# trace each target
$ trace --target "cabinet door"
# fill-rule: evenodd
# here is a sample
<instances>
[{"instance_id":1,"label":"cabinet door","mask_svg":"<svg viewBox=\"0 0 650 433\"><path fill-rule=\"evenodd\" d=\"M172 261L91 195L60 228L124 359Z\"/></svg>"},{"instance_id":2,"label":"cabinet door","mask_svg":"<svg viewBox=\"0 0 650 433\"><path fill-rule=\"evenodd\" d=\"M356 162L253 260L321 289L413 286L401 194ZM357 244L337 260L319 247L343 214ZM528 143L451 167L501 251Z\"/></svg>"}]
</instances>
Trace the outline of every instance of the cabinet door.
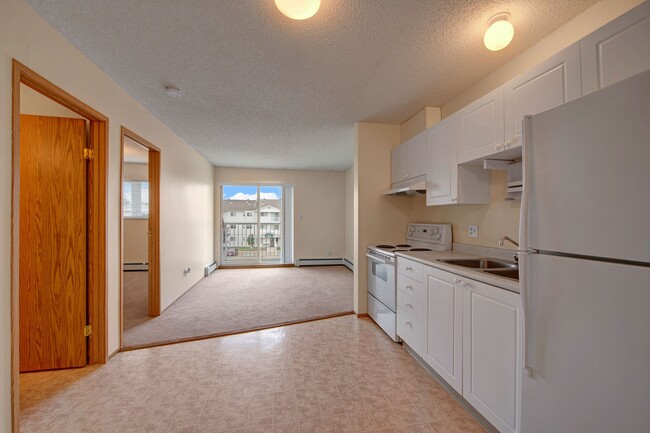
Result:
<instances>
[{"instance_id":1,"label":"cabinet door","mask_svg":"<svg viewBox=\"0 0 650 433\"><path fill-rule=\"evenodd\" d=\"M406 143L393 149L391 153L391 182L396 183L405 180L406 151Z\"/></svg>"},{"instance_id":2,"label":"cabinet door","mask_svg":"<svg viewBox=\"0 0 650 433\"><path fill-rule=\"evenodd\" d=\"M457 199L457 144L457 118L455 114L427 130L426 165L426 206L454 203Z\"/></svg>"},{"instance_id":3,"label":"cabinet door","mask_svg":"<svg viewBox=\"0 0 650 433\"><path fill-rule=\"evenodd\" d=\"M433 268L427 267L426 279L427 291L427 319L423 351L423 359L446 381L458 392L462 394L462 289L460 285L455 283L457 277L450 273Z\"/></svg>"},{"instance_id":4,"label":"cabinet door","mask_svg":"<svg viewBox=\"0 0 650 433\"><path fill-rule=\"evenodd\" d=\"M471 280L462 280L463 290L463 397L501 432L516 432L519 424L520 409L521 367L520 342L522 325L521 321L520 296L515 293Z\"/></svg>"},{"instance_id":5,"label":"cabinet door","mask_svg":"<svg viewBox=\"0 0 650 433\"><path fill-rule=\"evenodd\" d=\"M426 174L426 157L427 135L427 131L425 130L420 133L407 142L408 143L407 152L407 166L406 170L407 178L412 178Z\"/></svg>"},{"instance_id":6,"label":"cabinet door","mask_svg":"<svg viewBox=\"0 0 650 433\"><path fill-rule=\"evenodd\" d=\"M458 163L461 163L481 158L489 155L500 149L504 142L504 103L503 86L480 98L457 112L458 122Z\"/></svg>"},{"instance_id":7,"label":"cabinet door","mask_svg":"<svg viewBox=\"0 0 650 433\"><path fill-rule=\"evenodd\" d=\"M577 98L581 95L580 56L580 44L576 43L526 72L509 81L504 87L505 101L505 139L504 148L519 147L522 143L522 122L525 115L534 115L551 108Z\"/></svg>"},{"instance_id":8,"label":"cabinet door","mask_svg":"<svg viewBox=\"0 0 650 433\"><path fill-rule=\"evenodd\" d=\"M587 94L625 79L644 71L650 69L650 2L645 2L585 37L580 42L582 78L582 86L583 94Z\"/></svg>"}]
</instances>

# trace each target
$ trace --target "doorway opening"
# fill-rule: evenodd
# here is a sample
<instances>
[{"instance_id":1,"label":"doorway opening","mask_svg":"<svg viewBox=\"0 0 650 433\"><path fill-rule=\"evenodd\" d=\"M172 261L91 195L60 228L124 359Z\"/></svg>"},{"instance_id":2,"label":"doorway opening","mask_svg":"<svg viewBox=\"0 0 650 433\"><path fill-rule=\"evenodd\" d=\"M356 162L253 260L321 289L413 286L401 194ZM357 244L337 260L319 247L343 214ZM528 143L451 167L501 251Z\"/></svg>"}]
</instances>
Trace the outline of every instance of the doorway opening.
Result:
<instances>
[{"instance_id":1,"label":"doorway opening","mask_svg":"<svg viewBox=\"0 0 650 433\"><path fill-rule=\"evenodd\" d=\"M291 222L292 188L279 185L221 185L222 239L222 264L227 265L277 265L291 262L292 258L291 249Z\"/></svg>"},{"instance_id":2,"label":"doorway opening","mask_svg":"<svg viewBox=\"0 0 650 433\"><path fill-rule=\"evenodd\" d=\"M12 171L11 302L12 428L14 432L20 431L19 376L22 364L25 371L105 363L107 359L106 286L106 177L108 137L107 118L14 59L13 61L12 90ZM21 116L21 85L74 113L82 119L61 116ZM23 332L31 332L32 338L20 339ZM40 329L38 345L33 337Z\"/></svg>"},{"instance_id":3,"label":"doorway opening","mask_svg":"<svg viewBox=\"0 0 650 433\"><path fill-rule=\"evenodd\" d=\"M121 258L120 262L121 288L121 347L129 347L129 332L146 321L161 314L160 279L160 173L161 152L158 147L123 126L121 132L122 151L120 209L121 234L120 245Z\"/></svg>"}]
</instances>

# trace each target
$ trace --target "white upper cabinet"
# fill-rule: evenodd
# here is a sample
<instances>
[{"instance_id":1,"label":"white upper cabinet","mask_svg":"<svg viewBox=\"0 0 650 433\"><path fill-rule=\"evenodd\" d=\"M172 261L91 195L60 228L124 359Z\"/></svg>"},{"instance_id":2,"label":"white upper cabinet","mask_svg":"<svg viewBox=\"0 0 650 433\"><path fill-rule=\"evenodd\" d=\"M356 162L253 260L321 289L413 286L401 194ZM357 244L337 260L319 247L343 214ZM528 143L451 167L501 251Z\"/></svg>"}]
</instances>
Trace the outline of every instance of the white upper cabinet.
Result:
<instances>
[{"instance_id":1,"label":"white upper cabinet","mask_svg":"<svg viewBox=\"0 0 650 433\"><path fill-rule=\"evenodd\" d=\"M456 151L457 135L457 128L456 115L454 114L427 130L428 135L427 140L427 151L426 204L429 206L439 204L449 204L457 201L457 155Z\"/></svg>"},{"instance_id":2,"label":"white upper cabinet","mask_svg":"<svg viewBox=\"0 0 650 433\"><path fill-rule=\"evenodd\" d=\"M457 112L458 130L458 164L482 158L491 154L504 145L504 99L503 86L480 98Z\"/></svg>"},{"instance_id":3,"label":"white upper cabinet","mask_svg":"<svg viewBox=\"0 0 650 433\"><path fill-rule=\"evenodd\" d=\"M585 37L580 42L583 94L588 94L644 71L650 69L650 2L646 1L628 12Z\"/></svg>"},{"instance_id":4,"label":"white upper cabinet","mask_svg":"<svg viewBox=\"0 0 650 433\"><path fill-rule=\"evenodd\" d=\"M392 150L391 159L391 182L394 183L400 182L406 179L406 143L397 147Z\"/></svg>"},{"instance_id":5,"label":"white upper cabinet","mask_svg":"<svg viewBox=\"0 0 650 433\"><path fill-rule=\"evenodd\" d=\"M577 98L581 96L580 55L580 48L579 43L575 43L562 51L533 68L511 80L504 85L505 131L505 141L502 147L496 150L502 150L522 146L522 121L525 115L534 115Z\"/></svg>"},{"instance_id":6,"label":"white upper cabinet","mask_svg":"<svg viewBox=\"0 0 650 433\"><path fill-rule=\"evenodd\" d=\"M485 204L490 203L490 172L478 166L458 166L457 161L458 130L457 113L445 119L427 130L426 165L426 206L453 204Z\"/></svg>"},{"instance_id":7,"label":"white upper cabinet","mask_svg":"<svg viewBox=\"0 0 650 433\"><path fill-rule=\"evenodd\" d=\"M396 183L411 179L426 174L426 168L425 162L426 152L426 131L423 131L392 150L391 161L391 182Z\"/></svg>"},{"instance_id":8,"label":"white upper cabinet","mask_svg":"<svg viewBox=\"0 0 650 433\"><path fill-rule=\"evenodd\" d=\"M408 141L407 156L407 173L410 178L421 176L426 174L426 156L427 132L423 131Z\"/></svg>"}]
</instances>

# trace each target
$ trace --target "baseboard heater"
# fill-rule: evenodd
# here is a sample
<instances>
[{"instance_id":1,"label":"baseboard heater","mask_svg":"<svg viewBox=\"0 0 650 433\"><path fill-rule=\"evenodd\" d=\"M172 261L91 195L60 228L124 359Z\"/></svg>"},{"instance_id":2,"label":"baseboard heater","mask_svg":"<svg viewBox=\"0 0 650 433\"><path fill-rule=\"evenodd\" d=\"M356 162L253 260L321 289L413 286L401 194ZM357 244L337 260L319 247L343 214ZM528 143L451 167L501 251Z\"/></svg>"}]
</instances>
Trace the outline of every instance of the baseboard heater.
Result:
<instances>
[{"instance_id":1,"label":"baseboard heater","mask_svg":"<svg viewBox=\"0 0 650 433\"><path fill-rule=\"evenodd\" d=\"M212 263L205 267L205 277L209 276L212 273L217 269L217 265L216 261L212 262Z\"/></svg>"},{"instance_id":2,"label":"baseboard heater","mask_svg":"<svg viewBox=\"0 0 650 433\"><path fill-rule=\"evenodd\" d=\"M123 271L148 271L148 263L123 263Z\"/></svg>"},{"instance_id":3,"label":"baseboard heater","mask_svg":"<svg viewBox=\"0 0 650 433\"><path fill-rule=\"evenodd\" d=\"M294 265L298 267L303 266L316 266L339 265L343 265L353 270L353 263L346 259L340 258L308 258L306 259L297 259Z\"/></svg>"}]
</instances>

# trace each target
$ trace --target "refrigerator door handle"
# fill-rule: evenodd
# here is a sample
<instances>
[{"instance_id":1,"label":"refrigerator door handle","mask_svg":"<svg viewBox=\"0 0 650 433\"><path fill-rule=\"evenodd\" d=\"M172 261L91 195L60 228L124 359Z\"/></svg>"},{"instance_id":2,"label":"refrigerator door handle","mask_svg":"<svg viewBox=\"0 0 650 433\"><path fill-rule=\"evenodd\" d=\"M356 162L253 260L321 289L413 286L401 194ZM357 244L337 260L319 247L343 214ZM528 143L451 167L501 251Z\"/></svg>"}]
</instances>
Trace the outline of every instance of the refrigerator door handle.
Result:
<instances>
[{"instance_id":1,"label":"refrigerator door handle","mask_svg":"<svg viewBox=\"0 0 650 433\"><path fill-rule=\"evenodd\" d=\"M519 253L520 292L522 307L523 337L522 360L524 372L528 377L532 376L532 368L530 364L529 352L531 324L529 319L530 315L528 305L529 292L528 283L528 261L529 255L534 253L523 251Z\"/></svg>"},{"instance_id":2,"label":"refrigerator door handle","mask_svg":"<svg viewBox=\"0 0 650 433\"><path fill-rule=\"evenodd\" d=\"M532 134L532 116L528 115L523 118L522 133L523 142L522 147L522 183L523 189L521 198L519 240L520 246L519 261L520 283L520 293L522 305L523 333L523 354L522 358L524 371L528 376L532 376L532 369L529 359L529 339L532 324L530 322L528 307L529 290L528 283L528 258L529 254L533 253L528 246L528 217L530 194L530 149Z\"/></svg>"}]
</instances>

